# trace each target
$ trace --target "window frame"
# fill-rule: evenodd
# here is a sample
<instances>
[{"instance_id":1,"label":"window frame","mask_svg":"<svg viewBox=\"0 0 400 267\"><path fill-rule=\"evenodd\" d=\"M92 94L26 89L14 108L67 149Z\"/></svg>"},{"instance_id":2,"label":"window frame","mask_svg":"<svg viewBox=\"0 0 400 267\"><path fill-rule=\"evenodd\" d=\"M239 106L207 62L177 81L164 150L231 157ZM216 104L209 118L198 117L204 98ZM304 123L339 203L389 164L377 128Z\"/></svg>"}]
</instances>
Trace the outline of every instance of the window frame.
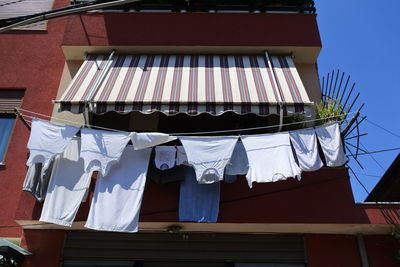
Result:
<instances>
[{"instance_id":1,"label":"window frame","mask_svg":"<svg viewBox=\"0 0 400 267\"><path fill-rule=\"evenodd\" d=\"M13 134L15 130L17 117L13 109L16 108L20 108L22 104L24 97L25 93L25 89L17 88L19 89L4 88L0 88L0 105L3 99L5 105L2 105L2 109L0 109L0 118L9 117L14 119L6 145L3 154L0 154L0 166L6 166L6 159L10 145ZM15 100L18 102L11 105L6 101L11 99Z\"/></svg>"}]
</instances>

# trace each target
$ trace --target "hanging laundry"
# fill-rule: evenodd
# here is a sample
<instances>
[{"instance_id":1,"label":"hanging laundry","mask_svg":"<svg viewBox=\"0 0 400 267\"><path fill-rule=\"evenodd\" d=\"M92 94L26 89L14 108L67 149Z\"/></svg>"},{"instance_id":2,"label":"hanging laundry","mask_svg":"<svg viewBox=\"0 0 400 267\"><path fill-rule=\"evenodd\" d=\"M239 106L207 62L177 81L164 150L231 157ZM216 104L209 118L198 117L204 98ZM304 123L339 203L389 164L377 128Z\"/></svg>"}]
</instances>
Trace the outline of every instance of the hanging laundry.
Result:
<instances>
[{"instance_id":1,"label":"hanging laundry","mask_svg":"<svg viewBox=\"0 0 400 267\"><path fill-rule=\"evenodd\" d=\"M236 182L238 177L236 176L238 175L232 175L224 174L224 182L227 183L234 183Z\"/></svg>"},{"instance_id":2,"label":"hanging laundry","mask_svg":"<svg viewBox=\"0 0 400 267\"><path fill-rule=\"evenodd\" d=\"M183 147L184 146L177 146L176 149L177 154L176 159L176 165L180 165L184 164L185 165L189 165L186 153Z\"/></svg>"},{"instance_id":3,"label":"hanging laundry","mask_svg":"<svg viewBox=\"0 0 400 267\"><path fill-rule=\"evenodd\" d=\"M130 133L120 132L114 132L99 130L85 128L81 130L81 135L82 143L80 156L84 159L85 169L86 172L100 171L104 177L108 172L113 164L117 163L120 158L123 151L127 145L130 139Z\"/></svg>"},{"instance_id":4,"label":"hanging laundry","mask_svg":"<svg viewBox=\"0 0 400 267\"><path fill-rule=\"evenodd\" d=\"M242 142L237 142L233 151L232 156L229 161L226 167L225 172L226 175L243 175L247 174L249 168L249 164L247 156L246 151Z\"/></svg>"},{"instance_id":5,"label":"hanging laundry","mask_svg":"<svg viewBox=\"0 0 400 267\"><path fill-rule=\"evenodd\" d=\"M188 166L183 165L178 165L170 169L165 170L161 170L157 168L155 164L154 165L155 152L153 151L151 155L147 174L147 179L149 179L155 183L158 184L165 184L182 181L184 178L184 176L183 169Z\"/></svg>"},{"instance_id":6,"label":"hanging laundry","mask_svg":"<svg viewBox=\"0 0 400 267\"><path fill-rule=\"evenodd\" d=\"M105 176L100 175L97 181L93 198L85 227L92 229L99 230L122 232L137 232L141 203L146 180L146 176L151 150L150 148L140 150L136 150L131 146L127 146L124 151L119 162L112 167L109 173Z\"/></svg>"},{"instance_id":7,"label":"hanging laundry","mask_svg":"<svg viewBox=\"0 0 400 267\"><path fill-rule=\"evenodd\" d=\"M179 209L179 221L203 222L212 223L217 222L219 210L220 194L220 182L209 184L199 184L196 178L196 174L193 168L185 165L184 177L186 177L180 186Z\"/></svg>"},{"instance_id":8,"label":"hanging laundry","mask_svg":"<svg viewBox=\"0 0 400 267\"><path fill-rule=\"evenodd\" d=\"M71 226L81 203L83 200L89 188L92 174L84 172L84 162L79 156L79 154L81 143L79 138L74 138L67 147L63 154L56 157L54 162L53 171L50 180L40 219L40 221L53 223L65 226Z\"/></svg>"},{"instance_id":9,"label":"hanging laundry","mask_svg":"<svg viewBox=\"0 0 400 267\"><path fill-rule=\"evenodd\" d=\"M249 187L252 188L252 183L255 182L261 183L262 182L273 182L281 180L285 180L290 177L296 178L300 179L301 170L296 163L293 154L290 144L289 133L285 132L280 133L240 136L246 150L249 162L249 170L246 176Z\"/></svg>"},{"instance_id":10,"label":"hanging laundry","mask_svg":"<svg viewBox=\"0 0 400 267\"><path fill-rule=\"evenodd\" d=\"M171 136L167 134L154 132L146 133L137 133L133 132L131 137L132 143L135 150L156 146L165 143L172 141L177 139L177 137Z\"/></svg>"},{"instance_id":11,"label":"hanging laundry","mask_svg":"<svg viewBox=\"0 0 400 267\"><path fill-rule=\"evenodd\" d=\"M30 193L37 201L42 202L45 198L47 190L53 167L54 159L50 163L49 167L45 170L42 168L43 164L39 163L34 164L28 168L23 185L23 191Z\"/></svg>"},{"instance_id":12,"label":"hanging laundry","mask_svg":"<svg viewBox=\"0 0 400 267\"><path fill-rule=\"evenodd\" d=\"M154 162L156 167L161 170L165 170L173 168L176 164L176 148L173 146L156 146L155 149L155 157Z\"/></svg>"},{"instance_id":13,"label":"hanging laundry","mask_svg":"<svg viewBox=\"0 0 400 267\"><path fill-rule=\"evenodd\" d=\"M344 152L343 144L342 144L340 131L338 123L330 123L332 124L321 125L323 126L314 127L323 152L326 162L327 166L332 167L336 167L341 166L348 162L348 158L346 156Z\"/></svg>"},{"instance_id":14,"label":"hanging laundry","mask_svg":"<svg viewBox=\"0 0 400 267\"><path fill-rule=\"evenodd\" d=\"M188 162L195 170L198 183L203 184L207 184L217 182L223 180L224 170L232 155L233 151L238 139L238 136L219 136L215 137L178 137L182 143L188 159Z\"/></svg>"},{"instance_id":15,"label":"hanging laundry","mask_svg":"<svg viewBox=\"0 0 400 267\"><path fill-rule=\"evenodd\" d=\"M46 170L54 156L62 153L65 149L70 141L75 135L79 130L80 128L66 125L60 125L56 124L46 121L34 118L32 122L31 132L27 147L30 151L30 155L27 162L27 166L31 166L36 163L43 163L43 169Z\"/></svg>"},{"instance_id":16,"label":"hanging laundry","mask_svg":"<svg viewBox=\"0 0 400 267\"><path fill-rule=\"evenodd\" d=\"M308 128L292 131L289 133L291 141L297 157L300 168L304 171L314 171L320 169L323 165L323 164L319 156L318 150L317 139L314 128Z\"/></svg>"}]
</instances>

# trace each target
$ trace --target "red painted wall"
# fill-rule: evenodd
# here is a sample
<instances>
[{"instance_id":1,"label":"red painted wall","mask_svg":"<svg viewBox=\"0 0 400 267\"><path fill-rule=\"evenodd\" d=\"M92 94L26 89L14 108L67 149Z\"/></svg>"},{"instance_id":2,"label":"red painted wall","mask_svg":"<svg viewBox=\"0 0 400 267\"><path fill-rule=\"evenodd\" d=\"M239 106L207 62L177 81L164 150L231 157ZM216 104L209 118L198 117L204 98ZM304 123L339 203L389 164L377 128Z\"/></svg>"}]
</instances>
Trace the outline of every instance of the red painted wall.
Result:
<instances>
[{"instance_id":1,"label":"red painted wall","mask_svg":"<svg viewBox=\"0 0 400 267\"><path fill-rule=\"evenodd\" d=\"M79 46L97 45L102 46L112 45L117 46L144 46L148 45L159 46L299 46L320 47L321 43L315 15L307 14L221 14L199 13L106 13L86 15L71 16L68 25L62 45Z\"/></svg>"},{"instance_id":2,"label":"red painted wall","mask_svg":"<svg viewBox=\"0 0 400 267\"><path fill-rule=\"evenodd\" d=\"M177 46L183 45L226 46L321 46L315 15L229 14L117 14L110 13L67 17L49 21L47 32L16 31L0 34L0 88L26 89L22 108L49 115L53 107L50 102L56 95L64 63L61 45L154 45ZM270 184L257 184L250 191L243 176L236 184L223 184L221 196L220 222L270 222L303 223L307 222L320 223L368 223L370 214L378 222L382 221L375 210L354 205L347 169L323 169L317 172L303 174L302 181L289 180ZM22 230L14 221L15 219L38 220L41 210L41 204L36 202L29 194L20 191L26 170L26 148L29 132L21 122L17 121L5 161L7 165L0 167L0 226L0 236L23 236L22 246L33 252L33 256L28 257L24 266L58 266L64 239L64 231L44 230ZM306 242L309 266L360 266L357 245L354 237L348 236L306 235ZM179 189L177 185L162 186L153 184L149 181L146 186L142 211L141 221L177 221L177 216ZM378 266L382 253L394 248L392 243L385 243L384 237L366 237L366 244L372 266ZM90 200L79 211L77 220L85 220L88 212ZM56 0L55 8L68 5L69 0ZM389 266L394 266L392 261L386 258L382 261ZM89 197L92 197L94 182Z\"/></svg>"},{"instance_id":3,"label":"red painted wall","mask_svg":"<svg viewBox=\"0 0 400 267\"><path fill-rule=\"evenodd\" d=\"M60 48L64 33L66 17L49 21L47 31L13 31L0 34L0 88L8 88L25 89L25 93L22 108L50 115L53 107L51 102L56 96L65 59ZM25 164L27 157L26 144L30 133L21 122L17 120L5 160L6 165L0 167L0 194L1 198L0 205L0 226L9 226L0 228L0 236L21 236L21 229L14 223L15 212L18 206L22 212L29 216L35 204L32 198L21 192L22 184L26 170ZM69 0L56 0L55 7L67 6Z\"/></svg>"},{"instance_id":4,"label":"red painted wall","mask_svg":"<svg viewBox=\"0 0 400 267\"><path fill-rule=\"evenodd\" d=\"M49 267L60 266L60 259L64 243L64 237L65 233L61 230L24 230L24 237L21 246L33 253L34 255L26 256L23 264L24 267Z\"/></svg>"},{"instance_id":5,"label":"red painted wall","mask_svg":"<svg viewBox=\"0 0 400 267\"><path fill-rule=\"evenodd\" d=\"M307 256L307 266L310 267L361 267L361 261L357 241L355 236L341 235L305 235L305 244ZM384 264L379 266L385 266Z\"/></svg>"},{"instance_id":6,"label":"red painted wall","mask_svg":"<svg viewBox=\"0 0 400 267\"><path fill-rule=\"evenodd\" d=\"M245 177L240 177L236 183L228 184L222 182L219 222L244 223L369 223L369 219L363 210L355 206L347 170L343 168L324 168L315 172L304 172L301 182L294 179L272 183L254 184L253 189L249 189ZM178 221L179 189L179 184L159 185L147 180L141 211L140 221L145 222L169 222ZM32 210L28 213L22 204L17 210L16 219L23 220L39 220L42 205L37 202ZM88 201L82 204L75 221L86 221L94 189L95 181L93 178ZM28 194L24 193L27 197L32 198ZM341 192L339 198L337 192Z\"/></svg>"},{"instance_id":7,"label":"red painted wall","mask_svg":"<svg viewBox=\"0 0 400 267\"><path fill-rule=\"evenodd\" d=\"M366 204L361 203L357 204L358 208L363 210L368 217L370 222L372 223L379 224L385 224L389 222L389 223L394 224L400 224L400 205L396 204L388 205L390 204Z\"/></svg>"},{"instance_id":8,"label":"red painted wall","mask_svg":"<svg viewBox=\"0 0 400 267\"><path fill-rule=\"evenodd\" d=\"M377 235L375 236L364 236L364 241L367 252L368 261L370 267L379 267L383 266L390 267L396 267L400 266L400 241L389 235Z\"/></svg>"},{"instance_id":9,"label":"red painted wall","mask_svg":"<svg viewBox=\"0 0 400 267\"><path fill-rule=\"evenodd\" d=\"M255 184L251 190L248 186L245 177L241 177L236 183L228 184L222 182L219 222L254 223L365 223L369 221L355 205L347 172L344 168L333 169L325 168L319 171L304 173L301 182L294 179L272 183ZM141 221L177 221L179 189L177 185L162 186L147 182L142 208ZM339 198L337 192L341 193Z\"/></svg>"}]
</instances>

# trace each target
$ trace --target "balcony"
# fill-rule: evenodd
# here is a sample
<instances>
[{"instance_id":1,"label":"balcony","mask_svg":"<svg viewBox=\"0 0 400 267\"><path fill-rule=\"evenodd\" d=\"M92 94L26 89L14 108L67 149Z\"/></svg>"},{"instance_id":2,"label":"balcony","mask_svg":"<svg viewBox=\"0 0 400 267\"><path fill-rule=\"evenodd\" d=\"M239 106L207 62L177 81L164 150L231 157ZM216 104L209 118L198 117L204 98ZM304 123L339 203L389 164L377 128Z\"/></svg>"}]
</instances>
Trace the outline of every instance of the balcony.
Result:
<instances>
[{"instance_id":1,"label":"balcony","mask_svg":"<svg viewBox=\"0 0 400 267\"><path fill-rule=\"evenodd\" d=\"M135 3L109 8L113 10L129 11L152 12L198 12L237 13L235 12L244 13L297 13L314 14L316 11L313 0L231 0L227 1L217 0L210 0L206 1L202 0L172 0L168 1L158 0L143 0ZM90 2L89 0L70 1L76 3L85 3ZM107 2L105 1L97 1L100 2Z\"/></svg>"}]
</instances>

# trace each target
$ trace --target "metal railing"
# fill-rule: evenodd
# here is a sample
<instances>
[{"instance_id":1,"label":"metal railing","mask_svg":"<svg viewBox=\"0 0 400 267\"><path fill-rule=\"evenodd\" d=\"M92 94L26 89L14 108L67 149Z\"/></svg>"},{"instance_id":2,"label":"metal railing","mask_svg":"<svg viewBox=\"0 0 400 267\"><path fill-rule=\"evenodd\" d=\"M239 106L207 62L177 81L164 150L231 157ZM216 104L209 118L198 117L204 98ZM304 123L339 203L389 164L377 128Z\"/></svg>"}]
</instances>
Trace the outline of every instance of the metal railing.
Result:
<instances>
[{"instance_id":1,"label":"metal railing","mask_svg":"<svg viewBox=\"0 0 400 267\"><path fill-rule=\"evenodd\" d=\"M301 13L312 14L316 12L314 0L142 0L142 1L135 3L123 5L116 7L112 7L113 10L130 11L145 11L194 12L235 12L258 13ZM71 0L71 4L80 4L89 2L94 0Z\"/></svg>"}]
</instances>

